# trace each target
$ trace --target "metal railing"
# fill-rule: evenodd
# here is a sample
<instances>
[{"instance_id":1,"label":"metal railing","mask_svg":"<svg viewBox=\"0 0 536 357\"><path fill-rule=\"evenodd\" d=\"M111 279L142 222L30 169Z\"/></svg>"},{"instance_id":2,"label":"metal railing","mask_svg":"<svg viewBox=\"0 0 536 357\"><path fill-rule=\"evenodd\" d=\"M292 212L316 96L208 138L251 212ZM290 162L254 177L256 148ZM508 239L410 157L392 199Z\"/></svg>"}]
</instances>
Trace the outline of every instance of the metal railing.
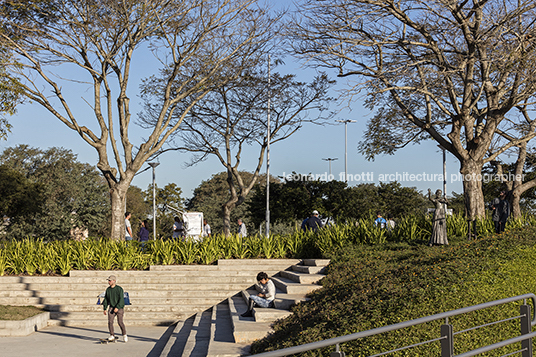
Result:
<instances>
[{"instance_id":1,"label":"metal railing","mask_svg":"<svg viewBox=\"0 0 536 357\"><path fill-rule=\"evenodd\" d=\"M345 357L344 352L340 350L340 344L358 339L422 324L444 319L445 323L440 327L440 337L384 352L371 356L376 357L438 341L441 341L441 357L468 357L491 351L521 341L521 349L508 355L521 353L521 357L532 357L532 338L536 336L536 332L532 332L532 328L536 323L536 315L531 318L531 305L527 305L527 299L532 300L532 306L536 306L536 295L530 293L521 295L441 313L382 327L312 343L254 355L258 357L271 357L286 356L327 347L335 346L335 351L331 353L331 357ZM454 356L454 336L461 333L520 318L521 335L516 337L460 354ZM524 300L520 308L520 315L470 328L462 331L454 332L452 326L448 321L449 317L455 316L513 302Z\"/></svg>"}]
</instances>

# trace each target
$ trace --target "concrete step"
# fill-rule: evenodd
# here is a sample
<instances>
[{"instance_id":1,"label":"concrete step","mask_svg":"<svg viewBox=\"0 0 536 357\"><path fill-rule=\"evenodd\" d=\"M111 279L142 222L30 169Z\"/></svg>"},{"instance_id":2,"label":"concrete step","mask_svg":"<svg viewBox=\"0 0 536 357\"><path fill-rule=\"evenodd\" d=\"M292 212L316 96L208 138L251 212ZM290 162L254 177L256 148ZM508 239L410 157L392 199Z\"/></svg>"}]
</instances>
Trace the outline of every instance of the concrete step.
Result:
<instances>
[{"instance_id":1,"label":"concrete step","mask_svg":"<svg viewBox=\"0 0 536 357\"><path fill-rule=\"evenodd\" d=\"M5 291L3 287L0 287L0 298L9 298L30 297L36 297L37 295L35 291L27 290L6 290Z\"/></svg>"},{"instance_id":2,"label":"concrete step","mask_svg":"<svg viewBox=\"0 0 536 357\"><path fill-rule=\"evenodd\" d=\"M289 310L294 305L299 303L303 301L309 300L304 295L300 294L289 294L281 292L277 292L274 300L274 304L276 309L285 310ZM250 294L256 294L256 289L248 289L241 292L241 293L245 301L247 302Z\"/></svg>"},{"instance_id":3,"label":"concrete step","mask_svg":"<svg viewBox=\"0 0 536 357\"><path fill-rule=\"evenodd\" d=\"M243 266L252 268L256 268L252 270L264 271L270 267L284 267L289 268L293 265L298 264L303 260L297 259L223 259L217 261L219 268L228 267L233 267L234 270L238 266ZM277 268L280 270L284 270L286 268Z\"/></svg>"},{"instance_id":4,"label":"concrete step","mask_svg":"<svg viewBox=\"0 0 536 357\"><path fill-rule=\"evenodd\" d=\"M125 319L156 318L168 318L173 319L176 321L183 317L190 312L195 312L202 311L213 305L205 305L196 304L194 305L166 306L162 308L163 310L146 305L142 307L125 306ZM51 318L57 319L68 318L78 319L99 317L104 314L102 306L100 310L84 311L51 311L50 314Z\"/></svg>"},{"instance_id":5,"label":"concrete step","mask_svg":"<svg viewBox=\"0 0 536 357\"><path fill-rule=\"evenodd\" d=\"M317 284L321 279L325 277L325 275L321 274L315 274L303 273L292 271L281 271L280 276L301 284Z\"/></svg>"},{"instance_id":6,"label":"concrete step","mask_svg":"<svg viewBox=\"0 0 536 357\"><path fill-rule=\"evenodd\" d=\"M202 303L197 299L192 299L185 303L163 304L152 304L152 301L145 301L145 304L139 306L138 304L125 306L125 313L134 312L165 312L169 313L180 312L184 312L185 308L196 307L201 307L212 306L222 301L220 300L213 303L208 302ZM103 305L48 305L43 307L48 311L53 312L71 313L76 312L92 312L102 313L103 309Z\"/></svg>"},{"instance_id":7,"label":"concrete step","mask_svg":"<svg viewBox=\"0 0 536 357\"><path fill-rule=\"evenodd\" d=\"M97 305L97 296L93 297L13 297L8 297L0 298L0 305L5 305L22 306L26 305L47 306L64 305L87 306ZM179 305L194 301L198 301L200 299L179 297L161 297L139 298L131 294L130 298L132 305L147 305L151 304L158 305L169 305L167 304ZM222 301L227 297L232 295L237 291L229 292L229 294L225 297L218 297L214 299L217 301ZM206 302L208 303L212 304L212 302Z\"/></svg>"},{"instance_id":8,"label":"concrete step","mask_svg":"<svg viewBox=\"0 0 536 357\"><path fill-rule=\"evenodd\" d=\"M243 313L248 309L242 297L238 295L238 294L228 299L228 301L233 329L233 335L235 343L249 344L256 340L263 338L273 331L271 327L271 322L255 322L253 317L242 317L239 315Z\"/></svg>"},{"instance_id":9,"label":"concrete step","mask_svg":"<svg viewBox=\"0 0 536 357\"><path fill-rule=\"evenodd\" d=\"M249 354L250 346L249 344L245 344L235 343L233 335L232 325L228 301L225 301L213 307L212 312L212 319L210 341L207 357L237 357Z\"/></svg>"},{"instance_id":10,"label":"concrete step","mask_svg":"<svg viewBox=\"0 0 536 357\"><path fill-rule=\"evenodd\" d=\"M70 271L70 279L93 279L84 281L87 282L105 283L108 276L115 275L118 283L123 282L141 281L146 282L151 282L151 279L164 280L171 278L175 279L180 278L204 278L208 279L219 278L249 278L254 279L258 271L259 267L250 267L248 268L236 266L230 266L224 269L204 270L197 271L193 270L175 270L135 271ZM266 272L270 275L286 269L291 269L285 265L283 270L276 267L267 267ZM51 280L57 279L59 281L63 277L39 277L25 277L35 282L47 278ZM243 269L239 271L233 269Z\"/></svg>"},{"instance_id":11,"label":"concrete step","mask_svg":"<svg viewBox=\"0 0 536 357\"><path fill-rule=\"evenodd\" d=\"M278 294L274 300L274 302L275 308L285 310L290 310L292 306L304 301L308 301L310 299L300 294L286 294L282 293L284 294Z\"/></svg>"},{"instance_id":12,"label":"concrete step","mask_svg":"<svg viewBox=\"0 0 536 357\"><path fill-rule=\"evenodd\" d=\"M329 259L303 259L301 263L302 265L309 266L321 266L323 267L329 265L330 261Z\"/></svg>"},{"instance_id":13,"label":"concrete step","mask_svg":"<svg viewBox=\"0 0 536 357\"><path fill-rule=\"evenodd\" d=\"M174 357L183 356L184 348L194 321L196 315L193 315L186 319L177 322L173 332L170 337L160 355L160 357Z\"/></svg>"},{"instance_id":14,"label":"concrete step","mask_svg":"<svg viewBox=\"0 0 536 357\"><path fill-rule=\"evenodd\" d=\"M288 294L297 295L305 295L317 289L321 288L321 286L314 284L302 284L298 283L286 278L282 277L272 277L271 280L273 281L277 288Z\"/></svg>"},{"instance_id":15,"label":"concrete step","mask_svg":"<svg viewBox=\"0 0 536 357\"><path fill-rule=\"evenodd\" d=\"M196 315L182 354L183 356L198 357L207 357L211 333L210 330L212 314L212 309L199 312Z\"/></svg>"},{"instance_id":16,"label":"concrete step","mask_svg":"<svg viewBox=\"0 0 536 357\"><path fill-rule=\"evenodd\" d=\"M245 275L238 275L228 276L215 272L214 276L198 276L194 275L188 276L159 275L153 272L152 275L123 277L116 275L118 285L133 284L152 284L159 285L168 284L172 285L174 284L197 283L199 282L211 284L216 280L226 283L254 283L257 272L253 271ZM106 279L109 275L87 277L64 277L27 277L20 279L14 279L11 277L0 277L0 286L13 286L17 285L24 286L28 288L35 285L64 285L68 287L71 284L92 284L107 287L107 283ZM266 272L270 275L276 275L279 271Z\"/></svg>"},{"instance_id":17,"label":"concrete step","mask_svg":"<svg viewBox=\"0 0 536 357\"><path fill-rule=\"evenodd\" d=\"M51 326L62 326L81 327L94 326L107 327L107 317L102 314L102 318L94 319L85 319L81 320L71 319L50 319L48 325ZM165 319L135 319L133 320L125 320L125 324L127 328L127 330L129 326L169 326L177 322L177 320ZM118 326L116 323L116 329ZM186 319L187 317L182 318Z\"/></svg>"},{"instance_id":18,"label":"concrete step","mask_svg":"<svg viewBox=\"0 0 536 357\"><path fill-rule=\"evenodd\" d=\"M267 308L255 307L253 310L253 317L256 322L272 322L288 316L292 313L288 309L274 308ZM249 300L249 296L253 294L254 295L257 293L256 290L244 290L240 292L247 307L247 305ZM276 297L280 295L287 295L285 294L276 294Z\"/></svg>"},{"instance_id":19,"label":"concrete step","mask_svg":"<svg viewBox=\"0 0 536 357\"><path fill-rule=\"evenodd\" d=\"M302 273L313 274L320 274L324 273L326 267L322 266L313 266L297 265L293 265L291 269L294 271Z\"/></svg>"},{"instance_id":20,"label":"concrete step","mask_svg":"<svg viewBox=\"0 0 536 357\"><path fill-rule=\"evenodd\" d=\"M28 290L0 291L0 298L36 297L59 298L90 298L95 300L95 304L99 295L106 290L94 290L81 288L72 291L68 290L55 291L51 290L32 291ZM157 299L168 298L192 298L196 296L207 296L207 293L198 293L201 291L211 291L206 284L196 289L190 289L185 291L177 290L167 290L163 289L155 290L148 289L144 290L138 289L131 289L126 285L124 291L128 292L131 299L153 298ZM210 292L209 296L212 298L220 298L222 300L236 293L238 288L243 288L251 284L244 285L236 286L235 289L222 290L214 293Z\"/></svg>"}]
</instances>

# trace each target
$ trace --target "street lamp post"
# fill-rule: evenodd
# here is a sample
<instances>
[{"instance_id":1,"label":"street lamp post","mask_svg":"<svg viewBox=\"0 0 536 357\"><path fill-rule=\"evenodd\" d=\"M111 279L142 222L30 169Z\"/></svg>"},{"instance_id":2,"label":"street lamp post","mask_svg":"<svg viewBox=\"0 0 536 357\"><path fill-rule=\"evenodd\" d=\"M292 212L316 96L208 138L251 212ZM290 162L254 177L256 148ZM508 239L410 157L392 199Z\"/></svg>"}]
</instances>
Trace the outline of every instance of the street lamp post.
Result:
<instances>
[{"instance_id":1,"label":"street lamp post","mask_svg":"<svg viewBox=\"0 0 536 357\"><path fill-rule=\"evenodd\" d=\"M321 160L328 161L329 163L329 176L331 177L332 172L331 167L331 162L334 161L338 160L338 158L325 158L324 160L324 158Z\"/></svg>"},{"instance_id":2,"label":"street lamp post","mask_svg":"<svg viewBox=\"0 0 536 357\"><path fill-rule=\"evenodd\" d=\"M447 176L446 169L446 150L442 145L438 145L438 147L442 150L443 162L443 194L445 199L447 196L447 179L446 174ZM445 211L445 215L447 211L447 205L446 202L444 206Z\"/></svg>"},{"instance_id":3,"label":"street lamp post","mask_svg":"<svg viewBox=\"0 0 536 357\"><path fill-rule=\"evenodd\" d=\"M160 163L153 162L148 164L151 168L152 166L153 177L152 181L153 189L153 239L156 240L156 194L155 173L155 169L159 164Z\"/></svg>"},{"instance_id":4,"label":"street lamp post","mask_svg":"<svg viewBox=\"0 0 536 357\"><path fill-rule=\"evenodd\" d=\"M268 55L268 93L269 93L267 102L268 106L267 111L267 147L266 176L266 208L265 217L266 223L265 234L268 239L270 232L270 208L269 203L270 173L270 145L271 133L270 122L271 100L271 57L272 56Z\"/></svg>"},{"instance_id":5,"label":"street lamp post","mask_svg":"<svg viewBox=\"0 0 536 357\"><path fill-rule=\"evenodd\" d=\"M337 122L344 123L345 125L345 183L347 183L348 176L347 157L347 124L350 123L354 123L357 121L355 120L345 119L347 120L336 120Z\"/></svg>"}]
</instances>

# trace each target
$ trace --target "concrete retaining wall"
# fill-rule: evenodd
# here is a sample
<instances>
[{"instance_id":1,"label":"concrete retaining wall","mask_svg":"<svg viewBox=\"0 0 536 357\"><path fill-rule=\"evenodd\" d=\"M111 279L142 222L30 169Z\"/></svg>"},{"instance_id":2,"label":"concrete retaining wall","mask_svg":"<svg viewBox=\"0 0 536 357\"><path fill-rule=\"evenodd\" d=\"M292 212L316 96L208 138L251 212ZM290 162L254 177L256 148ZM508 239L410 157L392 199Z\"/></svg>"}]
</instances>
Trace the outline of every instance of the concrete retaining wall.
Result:
<instances>
[{"instance_id":1,"label":"concrete retaining wall","mask_svg":"<svg viewBox=\"0 0 536 357\"><path fill-rule=\"evenodd\" d=\"M50 316L50 312L45 312L23 320L4 320L0 321L0 337L19 336L26 336L34 332L47 326Z\"/></svg>"}]
</instances>

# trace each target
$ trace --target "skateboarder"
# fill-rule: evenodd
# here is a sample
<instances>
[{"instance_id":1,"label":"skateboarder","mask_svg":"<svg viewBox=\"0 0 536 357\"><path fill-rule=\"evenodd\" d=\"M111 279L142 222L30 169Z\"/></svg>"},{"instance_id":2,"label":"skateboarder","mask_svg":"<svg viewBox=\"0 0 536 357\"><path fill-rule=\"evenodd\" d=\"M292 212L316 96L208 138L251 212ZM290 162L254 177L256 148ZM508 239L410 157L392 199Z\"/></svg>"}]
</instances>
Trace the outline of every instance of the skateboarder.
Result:
<instances>
[{"instance_id":1,"label":"skateboarder","mask_svg":"<svg viewBox=\"0 0 536 357\"><path fill-rule=\"evenodd\" d=\"M124 310L125 303L124 302L124 292L122 288L116 284L116 278L113 274L107 278L109 286L106 290L103 302L104 314L105 316L108 308L108 326L110 335L108 338L109 341L113 341L116 339L114 332L114 326L113 326L115 317L117 316L117 320L122 332L123 336L123 341L128 343L128 337L126 332L126 328L123 322Z\"/></svg>"}]
</instances>

